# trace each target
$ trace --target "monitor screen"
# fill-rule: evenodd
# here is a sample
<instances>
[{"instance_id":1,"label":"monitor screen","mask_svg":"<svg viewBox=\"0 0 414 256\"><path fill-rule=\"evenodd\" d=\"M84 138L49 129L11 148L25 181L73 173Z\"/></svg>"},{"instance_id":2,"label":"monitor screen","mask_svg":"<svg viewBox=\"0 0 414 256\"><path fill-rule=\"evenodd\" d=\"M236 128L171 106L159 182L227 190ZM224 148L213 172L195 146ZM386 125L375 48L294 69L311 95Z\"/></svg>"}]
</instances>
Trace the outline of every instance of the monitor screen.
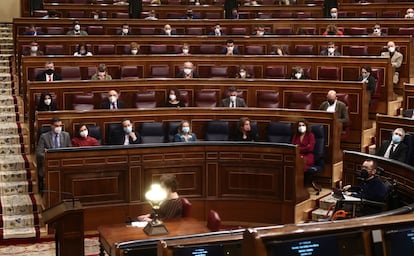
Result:
<instances>
[{"instance_id":1,"label":"monitor screen","mask_svg":"<svg viewBox=\"0 0 414 256\"><path fill-rule=\"evenodd\" d=\"M173 256L242 256L241 247L241 240L236 242L219 243L205 244L196 245L182 246L175 246L172 248Z\"/></svg>"},{"instance_id":2,"label":"monitor screen","mask_svg":"<svg viewBox=\"0 0 414 256\"><path fill-rule=\"evenodd\" d=\"M407 252L413 252L414 250L414 227L409 228L394 230L390 230L385 232L385 236L387 255L392 256L407 255Z\"/></svg>"}]
</instances>

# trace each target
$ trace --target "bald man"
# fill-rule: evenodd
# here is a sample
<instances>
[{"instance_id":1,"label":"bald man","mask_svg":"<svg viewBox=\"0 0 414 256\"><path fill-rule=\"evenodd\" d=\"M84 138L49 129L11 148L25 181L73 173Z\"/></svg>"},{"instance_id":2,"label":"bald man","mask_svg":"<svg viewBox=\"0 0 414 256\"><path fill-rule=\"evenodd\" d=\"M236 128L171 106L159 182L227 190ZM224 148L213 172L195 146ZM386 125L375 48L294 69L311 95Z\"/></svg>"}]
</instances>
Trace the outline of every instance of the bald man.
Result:
<instances>
[{"instance_id":1,"label":"bald man","mask_svg":"<svg viewBox=\"0 0 414 256\"><path fill-rule=\"evenodd\" d=\"M331 90L330 90L327 95L327 100L322 103L319 108L319 110L322 110L330 112L338 112L338 120L342 123L347 123L349 120L349 118L345 103L337 99L336 92L337 91Z\"/></svg>"},{"instance_id":2,"label":"bald man","mask_svg":"<svg viewBox=\"0 0 414 256\"><path fill-rule=\"evenodd\" d=\"M123 102L119 100L119 93L115 90L110 90L107 95L107 96L101 104L101 109L110 109L114 110L123 108L125 107Z\"/></svg>"},{"instance_id":3,"label":"bald man","mask_svg":"<svg viewBox=\"0 0 414 256\"><path fill-rule=\"evenodd\" d=\"M183 66L183 70L179 72L176 76L176 78L184 78L189 79L194 78L198 78L200 77L199 74L195 73L194 70L194 66L192 62L185 62Z\"/></svg>"},{"instance_id":4,"label":"bald man","mask_svg":"<svg viewBox=\"0 0 414 256\"><path fill-rule=\"evenodd\" d=\"M403 55L400 52L396 51L396 46L394 42L393 41L389 41L387 44L388 51L387 52L383 52L382 51L381 56L389 57L391 60L391 64L394 70L393 82L394 84L398 84L399 80L399 68L401 67L403 59Z\"/></svg>"}]
</instances>

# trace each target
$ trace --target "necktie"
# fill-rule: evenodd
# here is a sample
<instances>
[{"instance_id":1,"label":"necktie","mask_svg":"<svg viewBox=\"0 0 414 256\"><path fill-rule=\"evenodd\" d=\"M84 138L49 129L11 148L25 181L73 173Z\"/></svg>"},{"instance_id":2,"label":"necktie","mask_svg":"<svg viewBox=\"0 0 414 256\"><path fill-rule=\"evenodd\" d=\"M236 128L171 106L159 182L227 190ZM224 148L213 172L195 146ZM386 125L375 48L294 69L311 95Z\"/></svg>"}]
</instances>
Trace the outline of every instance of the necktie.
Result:
<instances>
[{"instance_id":1,"label":"necktie","mask_svg":"<svg viewBox=\"0 0 414 256\"><path fill-rule=\"evenodd\" d=\"M59 136L57 133L55 136L54 144L55 144L54 148L59 148Z\"/></svg>"},{"instance_id":2,"label":"necktie","mask_svg":"<svg viewBox=\"0 0 414 256\"><path fill-rule=\"evenodd\" d=\"M115 103L112 103L112 107L110 108L114 109L117 109Z\"/></svg>"},{"instance_id":3,"label":"necktie","mask_svg":"<svg viewBox=\"0 0 414 256\"><path fill-rule=\"evenodd\" d=\"M52 75L48 75L48 82L51 82L52 80Z\"/></svg>"},{"instance_id":4,"label":"necktie","mask_svg":"<svg viewBox=\"0 0 414 256\"><path fill-rule=\"evenodd\" d=\"M232 100L231 102L231 108L234 108L235 106L234 102Z\"/></svg>"},{"instance_id":5,"label":"necktie","mask_svg":"<svg viewBox=\"0 0 414 256\"><path fill-rule=\"evenodd\" d=\"M392 154L395 148L395 144L391 144L390 155Z\"/></svg>"}]
</instances>

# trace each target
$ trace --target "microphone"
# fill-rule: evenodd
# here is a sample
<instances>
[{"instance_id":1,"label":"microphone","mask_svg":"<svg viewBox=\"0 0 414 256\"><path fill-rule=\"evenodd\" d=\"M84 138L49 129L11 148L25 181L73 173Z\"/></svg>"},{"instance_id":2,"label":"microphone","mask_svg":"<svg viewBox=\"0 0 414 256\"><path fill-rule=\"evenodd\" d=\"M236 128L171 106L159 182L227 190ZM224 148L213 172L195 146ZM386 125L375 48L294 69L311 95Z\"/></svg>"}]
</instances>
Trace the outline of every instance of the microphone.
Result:
<instances>
[{"instance_id":1,"label":"microphone","mask_svg":"<svg viewBox=\"0 0 414 256\"><path fill-rule=\"evenodd\" d=\"M74 195L70 192L61 191L51 190L42 190L42 193L46 192L49 193L54 193L62 195L66 195L70 196L70 198L72 201L72 207L75 208L75 199Z\"/></svg>"}]
</instances>

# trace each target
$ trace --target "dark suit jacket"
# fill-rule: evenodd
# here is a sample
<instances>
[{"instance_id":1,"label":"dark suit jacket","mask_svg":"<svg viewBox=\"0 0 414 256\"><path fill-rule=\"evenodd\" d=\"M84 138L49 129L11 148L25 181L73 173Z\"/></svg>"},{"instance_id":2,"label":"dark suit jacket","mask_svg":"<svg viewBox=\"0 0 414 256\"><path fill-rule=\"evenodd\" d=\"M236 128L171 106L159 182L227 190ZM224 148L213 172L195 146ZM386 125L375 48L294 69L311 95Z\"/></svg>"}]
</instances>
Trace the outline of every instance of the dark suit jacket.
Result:
<instances>
[{"instance_id":1,"label":"dark suit jacket","mask_svg":"<svg viewBox=\"0 0 414 256\"><path fill-rule=\"evenodd\" d=\"M43 73L39 73L36 77L35 80L38 81L46 81L46 77L47 77L45 72L41 72ZM55 81L62 80L62 79L61 75L55 72L53 75L53 81Z\"/></svg>"},{"instance_id":2,"label":"dark suit jacket","mask_svg":"<svg viewBox=\"0 0 414 256\"><path fill-rule=\"evenodd\" d=\"M111 105L108 99L107 99L105 100L104 100L101 104L100 108L103 109L110 109L110 105ZM118 109L126 108L125 107L125 106L123 102L118 100L117 101L116 105Z\"/></svg>"},{"instance_id":3,"label":"dark suit jacket","mask_svg":"<svg viewBox=\"0 0 414 256\"><path fill-rule=\"evenodd\" d=\"M236 48L238 47L234 47L233 50L233 55L239 55L240 53L238 49ZM227 48L225 47L221 50L221 54L227 54Z\"/></svg>"},{"instance_id":4,"label":"dark suit jacket","mask_svg":"<svg viewBox=\"0 0 414 256\"><path fill-rule=\"evenodd\" d=\"M325 49L321 51L320 54L321 55L326 56L330 55L329 54L327 49ZM341 56L341 53L336 50L334 52L334 56Z\"/></svg>"},{"instance_id":5,"label":"dark suit jacket","mask_svg":"<svg viewBox=\"0 0 414 256\"><path fill-rule=\"evenodd\" d=\"M412 118L414 110L414 109L406 109L405 111L404 109L403 116L403 117Z\"/></svg>"},{"instance_id":6,"label":"dark suit jacket","mask_svg":"<svg viewBox=\"0 0 414 256\"><path fill-rule=\"evenodd\" d=\"M176 78L185 78L185 73L182 71L180 71L176 76ZM193 79L194 78L200 78L199 74L194 72L192 74Z\"/></svg>"},{"instance_id":7,"label":"dark suit jacket","mask_svg":"<svg viewBox=\"0 0 414 256\"><path fill-rule=\"evenodd\" d=\"M125 133L121 127L120 128L115 130L110 133L108 145L123 145L125 141ZM130 136L129 139L130 144L140 144L141 142L141 138L138 132L133 131L135 134L137 138L134 142Z\"/></svg>"},{"instance_id":8,"label":"dark suit jacket","mask_svg":"<svg viewBox=\"0 0 414 256\"><path fill-rule=\"evenodd\" d=\"M342 101L337 100L335 111L336 112L338 112L338 117L340 122L343 123L347 123L349 120L349 116L346 107L345 103L341 102ZM320 106L319 110L324 110L326 111L329 106L329 105L328 101L324 101Z\"/></svg>"},{"instance_id":9,"label":"dark suit jacket","mask_svg":"<svg viewBox=\"0 0 414 256\"><path fill-rule=\"evenodd\" d=\"M54 148L54 143L53 138L55 135L55 133L51 131L44 133L40 136L36 151L38 157L39 157L43 158L45 149L50 149ZM60 141L60 146L63 147L70 147L72 146L70 136L68 132L62 131L59 137Z\"/></svg>"},{"instance_id":10,"label":"dark suit jacket","mask_svg":"<svg viewBox=\"0 0 414 256\"><path fill-rule=\"evenodd\" d=\"M398 145L390 155L389 158L395 160L405 163L406 161L407 154L408 150L408 146L402 142L398 144ZM376 154L378 156L384 156L385 153L389 146L391 142L390 140L384 140L381 145L379 149Z\"/></svg>"},{"instance_id":11,"label":"dark suit jacket","mask_svg":"<svg viewBox=\"0 0 414 256\"><path fill-rule=\"evenodd\" d=\"M34 35L34 32L30 31L27 31L23 32L23 35ZM41 31L36 31L36 34L39 35L43 35L45 34Z\"/></svg>"},{"instance_id":12,"label":"dark suit jacket","mask_svg":"<svg viewBox=\"0 0 414 256\"><path fill-rule=\"evenodd\" d=\"M247 107L245 102L243 98L237 97L236 100L236 107ZM229 107L230 105L230 98L228 97L224 99L221 102L221 107Z\"/></svg>"},{"instance_id":13,"label":"dark suit jacket","mask_svg":"<svg viewBox=\"0 0 414 256\"><path fill-rule=\"evenodd\" d=\"M370 91L371 98L375 93L377 80L371 75L367 78L367 82L366 86L367 86L366 88L369 93ZM359 81L362 81L363 80L362 76L360 76Z\"/></svg>"}]
</instances>

